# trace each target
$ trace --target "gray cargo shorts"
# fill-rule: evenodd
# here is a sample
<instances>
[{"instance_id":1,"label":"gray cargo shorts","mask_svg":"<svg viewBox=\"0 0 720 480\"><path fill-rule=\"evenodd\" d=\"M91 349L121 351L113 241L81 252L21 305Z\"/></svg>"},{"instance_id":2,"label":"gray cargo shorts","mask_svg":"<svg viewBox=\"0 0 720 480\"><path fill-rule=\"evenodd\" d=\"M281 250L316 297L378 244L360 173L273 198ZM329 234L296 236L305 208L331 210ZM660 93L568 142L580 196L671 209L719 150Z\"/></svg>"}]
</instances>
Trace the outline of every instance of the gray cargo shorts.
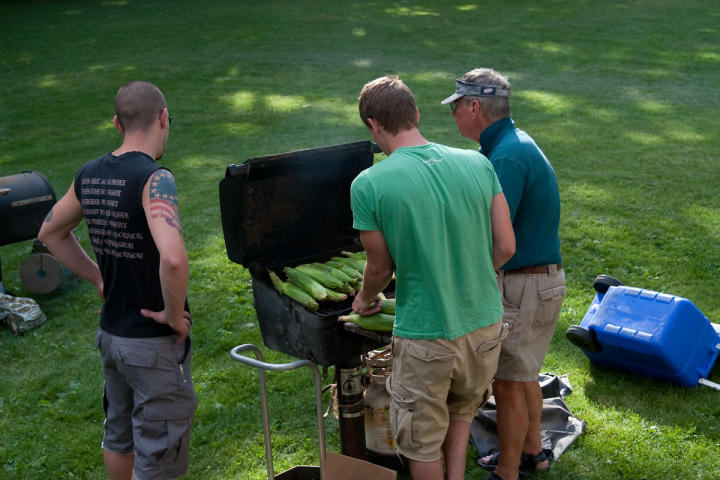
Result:
<instances>
[{"instance_id":1,"label":"gray cargo shorts","mask_svg":"<svg viewBox=\"0 0 720 480\"><path fill-rule=\"evenodd\" d=\"M104 396L105 428L102 447L107 451L120 454L133 453L135 457L134 472L138 480L163 480L176 478L187 473L190 432L197 403L190 370L190 341L177 345L175 336L144 338L129 338L114 336L98 328L95 345L101 352L105 382Z\"/></svg>"}]
</instances>

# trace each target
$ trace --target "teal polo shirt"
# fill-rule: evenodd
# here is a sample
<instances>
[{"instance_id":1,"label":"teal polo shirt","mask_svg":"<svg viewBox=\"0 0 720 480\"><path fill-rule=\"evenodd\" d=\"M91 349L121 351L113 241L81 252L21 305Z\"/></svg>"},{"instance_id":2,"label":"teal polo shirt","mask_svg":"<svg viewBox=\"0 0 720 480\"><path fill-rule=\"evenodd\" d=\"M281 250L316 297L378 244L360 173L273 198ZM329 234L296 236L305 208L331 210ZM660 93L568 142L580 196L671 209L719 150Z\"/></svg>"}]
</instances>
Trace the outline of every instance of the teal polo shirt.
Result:
<instances>
[{"instance_id":1,"label":"teal polo shirt","mask_svg":"<svg viewBox=\"0 0 720 480\"><path fill-rule=\"evenodd\" d=\"M516 253L501 269L508 270L524 267L561 263L560 244L558 231L561 207L557 177L547 158L531 137L524 131L515 127L510 116L497 121L484 130L479 137L480 147L479 151L489 159L496 172L509 206L511 218L516 239Z\"/></svg>"}]
</instances>

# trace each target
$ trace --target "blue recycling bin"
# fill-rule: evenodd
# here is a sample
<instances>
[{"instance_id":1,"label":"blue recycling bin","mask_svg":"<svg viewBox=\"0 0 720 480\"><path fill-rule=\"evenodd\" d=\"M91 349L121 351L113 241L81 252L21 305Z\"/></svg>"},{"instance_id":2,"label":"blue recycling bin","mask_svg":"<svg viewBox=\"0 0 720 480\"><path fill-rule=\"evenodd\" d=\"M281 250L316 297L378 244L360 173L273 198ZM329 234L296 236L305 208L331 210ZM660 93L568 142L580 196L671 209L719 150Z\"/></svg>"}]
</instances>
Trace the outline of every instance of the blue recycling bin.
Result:
<instances>
[{"instance_id":1,"label":"blue recycling bin","mask_svg":"<svg viewBox=\"0 0 720 480\"><path fill-rule=\"evenodd\" d=\"M601 288L594 284L598 292L579 326L570 326L566 333L568 339L581 348L590 361L596 364L628 371L675 384L689 387L697 385L699 380L708 376L720 351L720 337L711 323L693 303L682 297L634 287L625 286L611 277L604 276Z\"/></svg>"}]
</instances>

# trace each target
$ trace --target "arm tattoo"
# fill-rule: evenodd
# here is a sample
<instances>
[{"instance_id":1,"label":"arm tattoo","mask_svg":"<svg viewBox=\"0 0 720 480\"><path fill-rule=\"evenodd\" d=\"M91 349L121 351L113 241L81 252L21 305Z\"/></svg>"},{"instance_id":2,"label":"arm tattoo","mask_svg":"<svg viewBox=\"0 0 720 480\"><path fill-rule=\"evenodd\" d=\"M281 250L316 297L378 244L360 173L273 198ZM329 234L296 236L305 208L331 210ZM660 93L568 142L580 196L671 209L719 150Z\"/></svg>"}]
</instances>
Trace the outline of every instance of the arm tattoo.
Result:
<instances>
[{"instance_id":1,"label":"arm tattoo","mask_svg":"<svg viewBox=\"0 0 720 480\"><path fill-rule=\"evenodd\" d=\"M53 216L53 208L51 208L49 212L47 214L44 220L44 223L48 223L52 220Z\"/></svg>"},{"instance_id":2,"label":"arm tattoo","mask_svg":"<svg viewBox=\"0 0 720 480\"><path fill-rule=\"evenodd\" d=\"M152 176L150 182L150 212L151 218L163 218L167 224L182 233L178 209L178 198L177 191L174 179L172 175L169 171L161 169L155 172Z\"/></svg>"}]
</instances>

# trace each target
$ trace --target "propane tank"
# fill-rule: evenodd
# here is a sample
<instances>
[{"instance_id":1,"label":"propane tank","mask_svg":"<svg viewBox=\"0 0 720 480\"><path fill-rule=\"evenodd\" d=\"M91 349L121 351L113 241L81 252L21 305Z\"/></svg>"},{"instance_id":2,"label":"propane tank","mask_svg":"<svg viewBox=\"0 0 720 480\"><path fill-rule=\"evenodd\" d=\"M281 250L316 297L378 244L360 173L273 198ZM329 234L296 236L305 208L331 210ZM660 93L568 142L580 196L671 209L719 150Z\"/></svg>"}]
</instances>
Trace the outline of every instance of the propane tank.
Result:
<instances>
[{"instance_id":1,"label":"propane tank","mask_svg":"<svg viewBox=\"0 0 720 480\"><path fill-rule=\"evenodd\" d=\"M365 396L364 403L364 415L366 448L370 452L382 455L395 455L395 444L390 425L390 397L386 388L386 381L392 370L392 353L390 348L369 352L365 359L367 367Z\"/></svg>"}]
</instances>

